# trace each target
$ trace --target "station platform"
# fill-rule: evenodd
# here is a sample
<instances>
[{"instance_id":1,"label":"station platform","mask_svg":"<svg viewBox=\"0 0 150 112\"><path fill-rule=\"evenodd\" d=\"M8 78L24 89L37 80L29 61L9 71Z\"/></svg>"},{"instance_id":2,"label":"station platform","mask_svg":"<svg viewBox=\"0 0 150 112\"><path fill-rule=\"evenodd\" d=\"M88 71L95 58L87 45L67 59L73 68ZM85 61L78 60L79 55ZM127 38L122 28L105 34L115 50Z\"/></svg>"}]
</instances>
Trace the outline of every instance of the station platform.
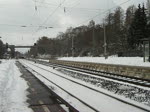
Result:
<instances>
[{"instance_id":1,"label":"station platform","mask_svg":"<svg viewBox=\"0 0 150 112\"><path fill-rule=\"evenodd\" d=\"M23 75L22 74L22 78L24 78L26 80L29 87L27 90L29 92L28 97L27 103L29 103L29 107L35 112L66 112L67 107L66 107L57 100L56 97L51 94L49 89L45 86L37 79L27 70L20 64L18 63L16 63L20 70ZM63 108L62 107L62 106L66 108L65 109Z\"/></svg>"}]
</instances>

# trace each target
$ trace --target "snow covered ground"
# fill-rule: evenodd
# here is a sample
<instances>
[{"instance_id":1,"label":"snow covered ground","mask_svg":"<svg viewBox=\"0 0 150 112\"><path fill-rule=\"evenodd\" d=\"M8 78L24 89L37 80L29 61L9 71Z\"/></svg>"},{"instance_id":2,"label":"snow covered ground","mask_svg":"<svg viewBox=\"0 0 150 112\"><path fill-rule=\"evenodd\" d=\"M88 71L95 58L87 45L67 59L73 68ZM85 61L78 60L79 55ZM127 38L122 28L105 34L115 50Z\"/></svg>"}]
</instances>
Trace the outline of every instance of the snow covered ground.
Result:
<instances>
[{"instance_id":1,"label":"snow covered ground","mask_svg":"<svg viewBox=\"0 0 150 112\"><path fill-rule=\"evenodd\" d=\"M19 70L15 64L15 60L2 60L2 63L0 63L0 112L32 112L32 111L29 107L28 109L28 104L26 103L27 97L26 97L28 93L26 90L28 87L27 83L20 76L22 75ZM102 112L142 112L141 110L131 106L124 104L118 102L101 94L99 94L84 88L81 86L74 85L74 83L58 77L48 72L40 70L39 68L32 66L27 62L29 61L23 61L24 64L27 64L35 70L47 77L49 79L55 82L62 87L70 92L75 95L77 95L78 98L87 102L91 105L97 109L102 110ZM150 63L144 63L142 59L138 57L134 58L123 58L113 57L109 58L106 60L103 58L98 57L96 58L85 57L69 58L65 58L67 59L63 58L60 59L67 60L92 62L106 63L113 64L133 65L136 66L145 66L150 67ZM41 79L47 86L60 95L66 100L74 106L83 110L82 112L92 112L91 110L86 108L79 102L74 99L73 99L68 95L64 94L61 90L51 83L47 81L35 73L34 73L37 77ZM31 63L53 72L58 73L62 76L70 79L82 84L86 85L99 91L102 91L109 94L113 94L101 88L98 88L92 85L87 83L80 80L78 80L69 76L65 76L65 75L49 67L35 63L29 62ZM149 106L147 106L137 102L131 101L122 97L119 97L133 103L149 109Z\"/></svg>"},{"instance_id":2,"label":"snow covered ground","mask_svg":"<svg viewBox=\"0 0 150 112\"><path fill-rule=\"evenodd\" d=\"M111 64L127 65L134 66L139 66L150 67L150 62L143 62L143 58L141 57L108 57L108 59L106 59L103 57L61 57L63 58L58 58L58 60L62 60L73 61L90 62L98 63Z\"/></svg>"},{"instance_id":3,"label":"snow covered ground","mask_svg":"<svg viewBox=\"0 0 150 112\"><path fill-rule=\"evenodd\" d=\"M25 60L23 61L21 61L30 71L50 88L64 99L70 103L72 105L78 109L80 109L81 112L93 112L93 111L86 107L81 103L72 98L70 95L68 95L63 91L55 85L52 83L56 83L59 86L67 91L68 91L73 95L77 97L81 100L86 102L86 103L90 105L96 109L102 112L142 112L144 111L135 107L121 102L112 98L99 93L91 90L82 86L85 85L98 91L101 91L105 93L113 95L114 97L118 97L117 96L101 88L98 88L92 85L82 81L65 75L55 70L50 67L42 65L32 62ZM150 110L150 107L134 101L120 97L120 99L124 99L123 100L128 102L132 102L132 104L138 105L146 109ZM73 82L74 81L79 83L82 84L82 85L78 85ZM56 74L58 74L62 77L57 76ZM70 81L66 79L74 80L72 81ZM43 78L43 76L47 78L48 79ZM38 75L41 74L42 76ZM49 72L54 72L52 73ZM66 78L61 78L64 77ZM47 70L44 70L45 69Z\"/></svg>"},{"instance_id":4,"label":"snow covered ground","mask_svg":"<svg viewBox=\"0 0 150 112\"><path fill-rule=\"evenodd\" d=\"M2 60L2 63L0 63L0 112L32 112L32 110L28 108L28 104L26 103L27 97L26 97L28 93L27 93L26 89L28 88L27 84L20 76L22 75L19 70L15 64L15 60Z\"/></svg>"}]
</instances>

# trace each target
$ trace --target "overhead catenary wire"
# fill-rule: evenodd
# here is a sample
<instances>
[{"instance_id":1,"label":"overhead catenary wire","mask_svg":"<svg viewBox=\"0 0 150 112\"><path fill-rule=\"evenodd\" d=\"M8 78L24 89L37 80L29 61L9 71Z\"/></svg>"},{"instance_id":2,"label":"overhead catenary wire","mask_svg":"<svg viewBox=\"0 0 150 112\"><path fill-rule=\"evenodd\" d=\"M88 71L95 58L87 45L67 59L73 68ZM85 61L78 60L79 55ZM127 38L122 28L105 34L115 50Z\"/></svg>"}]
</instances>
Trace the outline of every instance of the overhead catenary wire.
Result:
<instances>
[{"instance_id":1,"label":"overhead catenary wire","mask_svg":"<svg viewBox=\"0 0 150 112\"><path fill-rule=\"evenodd\" d=\"M44 28L45 30L44 26L47 27L45 25L46 23L49 19L58 9L58 8L63 7L64 9L63 4L66 0L62 0L64 1L62 2L57 6L53 12L48 15L48 16L42 24L38 26L31 26L21 25L21 27L33 27L37 28L35 32L32 33L32 37L33 35L33 34L37 32L40 28ZM94 18L95 18L100 15L107 12L108 11L113 10L111 9L117 8L115 7L117 6L113 7L96 15L91 18L90 18L86 20L81 23L79 24L81 24L93 19ZM74 8L74 9L78 9L89 10L97 10L97 11L100 9L96 9L84 8ZM132 0L127 0L129 1L126 1L120 4L121 5L122 5ZM67 12L67 8L72 8L73 10L73 8L74 7L65 7L65 12ZM19 25L4 25L7 26L18 26L19 28ZM45 2L41 2L41 3L45 4ZM35 2L39 2L39 1L36 0L37 1ZM34 0L32 0L34 1L36 1ZM44 27L41 27L42 26Z\"/></svg>"},{"instance_id":2,"label":"overhead catenary wire","mask_svg":"<svg viewBox=\"0 0 150 112\"><path fill-rule=\"evenodd\" d=\"M36 3L45 4L54 6L58 6L58 4L50 3L44 2L36 1ZM35 0L32 1L35 2Z\"/></svg>"},{"instance_id":3,"label":"overhead catenary wire","mask_svg":"<svg viewBox=\"0 0 150 112\"><path fill-rule=\"evenodd\" d=\"M91 11L89 10L94 11L98 11L102 9L90 8L82 8L78 7L80 8L76 7L79 3L76 3L78 4L74 4L71 8L71 6L65 6L61 5L60 7L64 8L65 7L67 9L75 9L84 10ZM42 4L45 4L56 7L57 6L59 5L53 5L45 2L43 3L39 2ZM37 2L37 1L36 0L36 2Z\"/></svg>"},{"instance_id":4,"label":"overhead catenary wire","mask_svg":"<svg viewBox=\"0 0 150 112\"><path fill-rule=\"evenodd\" d=\"M106 10L101 12L90 18L89 18L86 20L82 22L77 25L78 26L84 23L97 17L105 13L106 13L111 10L117 7L115 6L113 7L112 7ZM87 11L92 10L98 11L102 9L98 9L86 8L79 8L69 7L65 7L65 12L68 11L66 10L70 8L71 10L71 8L74 9L78 9L89 10ZM128 0L124 2L119 4L119 6L121 6L129 2L130 1L132 0ZM61 5L59 5L59 7L63 7L63 9L64 11L64 7ZM58 7L57 6L57 8L58 8ZM49 17L48 16L48 18L49 18ZM47 20L46 19L46 21L47 21ZM36 31L37 31L37 30L36 29Z\"/></svg>"},{"instance_id":5,"label":"overhead catenary wire","mask_svg":"<svg viewBox=\"0 0 150 112\"><path fill-rule=\"evenodd\" d=\"M57 8L56 6L56 8L45 20L42 24L45 24L52 15L57 11L60 6L61 8L61 5L67 0L65 0L59 4Z\"/></svg>"},{"instance_id":6,"label":"overhead catenary wire","mask_svg":"<svg viewBox=\"0 0 150 112\"><path fill-rule=\"evenodd\" d=\"M22 28L29 27L37 27L50 28L54 28L51 26L46 26L36 25L38 26L30 25L24 25L12 24L4 24L0 23L0 25L4 26L15 27L24 27Z\"/></svg>"},{"instance_id":7,"label":"overhead catenary wire","mask_svg":"<svg viewBox=\"0 0 150 112\"><path fill-rule=\"evenodd\" d=\"M46 2L44 2L36 1L36 3L49 5L52 6L56 6L61 5L57 3L57 4ZM76 0L79 1L81 0ZM36 0L32 0L34 1ZM74 5L73 3L72 5ZM60 2L61 4L61 1ZM70 5L69 4L69 6L70 6Z\"/></svg>"},{"instance_id":8,"label":"overhead catenary wire","mask_svg":"<svg viewBox=\"0 0 150 112\"><path fill-rule=\"evenodd\" d=\"M77 0L72 3L68 5L72 7L73 7L77 4L78 4L80 3L78 2L82 0Z\"/></svg>"},{"instance_id":9,"label":"overhead catenary wire","mask_svg":"<svg viewBox=\"0 0 150 112\"><path fill-rule=\"evenodd\" d=\"M87 19L88 20L85 20L77 25L78 26L82 24L95 18L101 15L110 11L111 10L116 8L116 6L113 7L108 9L92 17ZM119 4L119 6L121 6L131 1L132 0L128 0L124 2Z\"/></svg>"},{"instance_id":10,"label":"overhead catenary wire","mask_svg":"<svg viewBox=\"0 0 150 112\"><path fill-rule=\"evenodd\" d=\"M94 13L99 13L100 10L104 10L103 9L93 8L83 8L77 7L76 9L77 4L75 4L71 7L69 7L61 5L60 8L62 8L64 15L65 13L65 19L67 17L66 14L72 10L70 9L75 9L73 10L77 11L77 9L81 11L79 12L83 11L87 11L89 13L86 15L90 15L88 14L92 12L92 14L94 10ZM49 26L54 26L53 24ZM56 19L55 22L52 23L56 23ZM63 28L67 28L65 27L63 27ZM81 0L76 0L79 1ZM85 12L84 14L86 14ZM65 23L66 23L66 22L65 21ZM56 28L57 27L55 27L55 28ZM61 27L61 28L62 28L62 27Z\"/></svg>"},{"instance_id":11,"label":"overhead catenary wire","mask_svg":"<svg viewBox=\"0 0 150 112\"><path fill-rule=\"evenodd\" d=\"M118 7L118 5L110 8L106 10L102 11L101 12L90 18L88 18L87 20L84 21L79 24L77 26L81 25L83 23L87 22L86 22L91 20L105 13L110 12L110 10L115 9L116 7ZM125 5L123 5L131 1L131 0L128 0L119 4L119 6ZM78 8L77 9L97 10L98 11L102 9ZM65 7L65 12L68 12L68 11L66 11L67 10L67 8L69 8L69 7ZM109 6L110 7L110 6ZM71 7L70 7L71 8Z\"/></svg>"},{"instance_id":12,"label":"overhead catenary wire","mask_svg":"<svg viewBox=\"0 0 150 112\"><path fill-rule=\"evenodd\" d=\"M60 9L60 6L67 0L63 0L63 2L62 2L58 5L59 6L55 8L53 12L48 15L48 16L41 25L41 26L45 24L49 19L58 9L59 7ZM39 29L38 27L35 31L35 32L32 33L32 37Z\"/></svg>"}]
</instances>

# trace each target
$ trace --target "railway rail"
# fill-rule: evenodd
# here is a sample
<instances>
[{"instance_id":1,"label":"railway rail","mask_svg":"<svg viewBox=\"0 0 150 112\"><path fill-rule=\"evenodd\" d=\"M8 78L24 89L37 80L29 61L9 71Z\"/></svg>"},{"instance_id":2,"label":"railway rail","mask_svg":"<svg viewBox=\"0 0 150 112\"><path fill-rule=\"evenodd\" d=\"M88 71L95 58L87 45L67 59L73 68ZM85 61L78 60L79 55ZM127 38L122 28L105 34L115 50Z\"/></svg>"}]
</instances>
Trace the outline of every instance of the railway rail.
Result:
<instances>
[{"instance_id":1,"label":"railway rail","mask_svg":"<svg viewBox=\"0 0 150 112\"><path fill-rule=\"evenodd\" d=\"M91 90L107 96L117 100L119 101L135 107L145 111L150 111L150 110L142 107L138 105L133 104L129 102L123 100L119 98L115 97L103 92L97 90L82 84L74 81L68 78L64 77L52 72L51 71L41 67L37 66L33 64L32 65L36 67L37 67L37 68L51 73L65 79L77 84L81 86L83 86L89 89L91 89ZM58 85L52 81L50 80L46 77L39 73L34 70L33 71L35 72L39 75L41 76L48 81L52 83L59 88L71 96L78 100L83 104L86 105L86 106L94 111L99 112L99 110L98 110L85 102L75 96L67 91L68 90L65 90ZM63 66L65 65L50 63L53 65L50 65L50 64L46 62L38 61L38 63L40 63L50 66L54 68L56 67L59 68L57 67L61 68L59 67L63 68L70 69L82 72L86 72L88 70L81 71L81 69L77 68L73 68L69 66L70 67L66 66ZM90 73L98 75L95 71L94 71L90 72ZM140 85L142 84L143 86L143 83L139 83ZM147 85L147 82L146 83Z\"/></svg>"},{"instance_id":2,"label":"railway rail","mask_svg":"<svg viewBox=\"0 0 150 112\"><path fill-rule=\"evenodd\" d=\"M150 87L150 80L148 79L146 79L134 77L123 75L112 73L98 70L94 70L92 67L91 70L88 66L88 68L84 67L80 67L80 66L86 66L84 64L84 62L83 65L81 65L82 63L77 62L79 63L78 64L75 62L70 62L66 61L68 62L64 61L65 62L59 61L61 62L57 61L49 61L51 62L39 61L40 60L36 61L39 62L39 63L54 67L58 67L62 68L69 69L81 72L87 73L93 75L99 76L112 79L115 80L124 82L133 84L138 85L145 87ZM80 65L79 67L78 65L79 65Z\"/></svg>"},{"instance_id":3,"label":"railway rail","mask_svg":"<svg viewBox=\"0 0 150 112\"><path fill-rule=\"evenodd\" d=\"M57 102L60 102L58 103L63 104L67 106L69 111L70 112L80 112L76 109L62 98L54 92L47 87L44 83L35 76L34 76L40 83L41 84L46 88L47 88L51 91L50 92L53 96L53 98L54 96L56 100L57 98ZM19 64L25 69L32 74L31 70L30 72L31 68L29 71L27 68L27 66L22 64L18 61ZM37 72L33 70L35 72L40 75L44 78L48 80L49 81L48 79Z\"/></svg>"},{"instance_id":4,"label":"railway rail","mask_svg":"<svg viewBox=\"0 0 150 112\"><path fill-rule=\"evenodd\" d=\"M49 60L50 63L60 64L68 66L80 68L85 69L91 70L104 72L117 74L125 76L133 77L137 77L143 79L149 79L150 81L150 67L134 66L122 65L106 64L99 63L83 62L72 61L56 60Z\"/></svg>"},{"instance_id":5,"label":"railway rail","mask_svg":"<svg viewBox=\"0 0 150 112\"><path fill-rule=\"evenodd\" d=\"M36 73L42 77L56 86L71 96L78 100L83 104L89 108L92 108L90 109L95 111L93 112L100 112L98 110L89 105L85 102L81 100L69 92L58 85L52 81L48 79L48 78L41 74L37 72L31 68L27 65L24 66L25 65L22 65L26 68L27 67L31 69L28 71L32 73L30 70L34 71ZM68 106L71 110L70 112L80 112L71 105L67 102L54 92L52 93L55 94L60 101L61 101ZM44 70L59 76L59 75L45 69L37 66L35 66L42 70ZM34 66L36 65L31 64ZM41 82L41 83L45 84L42 82ZM74 83L76 83L75 81Z\"/></svg>"}]
</instances>

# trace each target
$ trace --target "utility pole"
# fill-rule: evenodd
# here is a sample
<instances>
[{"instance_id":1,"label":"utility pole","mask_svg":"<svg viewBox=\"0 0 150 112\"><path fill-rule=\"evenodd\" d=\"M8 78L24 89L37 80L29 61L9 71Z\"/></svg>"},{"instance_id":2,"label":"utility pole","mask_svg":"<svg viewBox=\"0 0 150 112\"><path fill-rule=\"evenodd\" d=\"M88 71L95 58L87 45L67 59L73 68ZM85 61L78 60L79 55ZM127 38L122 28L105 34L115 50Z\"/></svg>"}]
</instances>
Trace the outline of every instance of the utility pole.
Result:
<instances>
[{"instance_id":1,"label":"utility pole","mask_svg":"<svg viewBox=\"0 0 150 112\"><path fill-rule=\"evenodd\" d=\"M72 37L72 57L74 57L74 35L72 35L71 39Z\"/></svg>"},{"instance_id":2,"label":"utility pole","mask_svg":"<svg viewBox=\"0 0 150 112\"><path fill-rule=\"evenodd\" d=\"M38 48L36 47L38 47L36 43L34 43L34 56L35 60L38 54Z\"/></svg>"},{"instance_id":3,"label":"utility pole","mask_svg":"<svg viewBox=\"0 0 150 112\"><path fill-rule=\"evenodd\" d=\"M104 33L104 55L105 59L109 58L107 56L107 42L106 33L105 20L103 21Z\"/></svg>"},{"instance_id":4,"label":"utility pole","mask_svg":"<svg viewBox=\"0 0 150 112\"><path fill-rule=\"evenodd\" d=\"M148 60L150 63L150 36L149 38L149 45L148 43L149 47L149 55Z\"/></svg>"},{"instance_id":5,"label":"utility pole","mask_svg":"<svg viewBox=\"0 0 150 112\"><path fill-rule=\"evenodd\" d=\"M2 55L2 51L0 51L1 52L0 57L1 58L2 58L1 55ZM0 38L2 38L1 36ZM0 62L1 64L1 60ZM3 44L2 45L3 47Z\"/></svg>"},{"instance_id":6,"label":"utility pole","mask_svg":"<svg viewBox=\"0 0 150 112\"><path fill-rule=\"evenodd\" d=\"M148 13L148 17L150 20L150 0L147 0L147 5ZM148 37L149 45L149 56L148 60L150 63L150 36ZM149 23L150 25L150 21L148 21Z\"/></svg>"},{"instance_id":7,"label":"utility pole","mask_svg":"<svg viewBox=\"0 0 150 112\"><path fill-rule=\"evenodd\" d=\"M94 56L95 52L94 54L95 42L95 23L93 26L93 37L92 41L93 45L92 48L93 46L92 53Z\"/></svg>"}]
</instances>

